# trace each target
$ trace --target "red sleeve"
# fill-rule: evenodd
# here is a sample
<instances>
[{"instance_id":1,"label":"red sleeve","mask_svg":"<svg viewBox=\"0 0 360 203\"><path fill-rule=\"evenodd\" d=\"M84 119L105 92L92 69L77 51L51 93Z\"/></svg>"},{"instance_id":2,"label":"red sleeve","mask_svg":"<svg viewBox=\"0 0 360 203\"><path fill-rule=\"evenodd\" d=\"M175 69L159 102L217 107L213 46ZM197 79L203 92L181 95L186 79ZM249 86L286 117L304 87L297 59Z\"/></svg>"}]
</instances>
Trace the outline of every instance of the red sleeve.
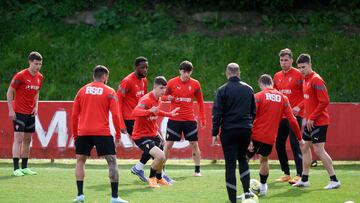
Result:
<instances>
[{"instance_id":1,"label":"red sleeve","mask_svg":"<svg viewBox=\"0 0 360 203\"><path fill-rule=\"evenodd\" d=\"M256 93L255 96L256 110L257 112L258 110L259 106L261 102L261 94L260 93Z\"/></svg>"},{"instance_id":2,"label":"red sleeve","mask_svg":"<svg viewBox=\"0 0 360 203\"><path fill-rule=\"evenodd\" d=\"M195 97L198 105L199 113L200 122L204 125L206 124L205 115L205 111L204 102L201 86L198 82L197 86L198 85L197 89L195 91Z\"/></svg>"},{"instance_id":3,"label":"red sleeve","mask_svg":"<svg viewBox=\"0 0 360 203\"><path fill-rule=\"evenodd\" d=\"M287 97L285 96L283 96L284 102L283 107L283 112L288 120L290 124L291 129L292 129L296 136L298 140L300 140L302 139L301 135L300 128L295 117L292 112L292 110L290 106L290 104Z\"/></svg>"},{"instance_id":4,"label":"red sleeve","mask_svg":"<svg viewBox=\"0 0 360 203\"><path fill-rule=\"evenodd\" d=\"M318 78L316 78L313 80L312 87L316 95L318 101L318 105L317 106L311 115L309 119L315 121L321 114L329 104L330 102L328 94L324 81Z\"/></svg>"},{"instance_id":5,"label":"red sleeve","mask_svg":"<svg viewBox=\"0 0 360 203\"><path fill-rule=\"evenodd\" d=\"M303 95L303 86L304 80L302 79L299 80L302 82L297 82L297 84L301 90L301 94ZM302 110L304 109L304 98L303 96L301 102L296 105L301 109L299 110Z\"/></svg>"},{"instance_id":6,"label":"red sleeve","mask_svg":"<svg viewBox=\"0 0 360 203\"><path fill-rule=\"evenodd\" d=\"M163 111L161 110L155 115L163 117L172 117L172 114L169 112Z\"/></svg>"},{"instance_id":7,"label":"red sleeve","mask_svg":"<svg viewBox=\"0 0 360 203\"><path fill-rule=\"evenodd\" d=\"M74 100L72 111L71 122L71 128L73 137L75 140L78 134L78 125L80 110L80 91L79 91L76 96Z\"/></svg>"},{"instance_id":8,"label":"red sleeve","mask_svg":"<svg viewBox=\"0 0 360 203\"><path fill-rule=\"evenodd\" d=\"M17 89L20 85L22 82L22 78L21 74L15 74L15 75L12 80L10 85L13 89Z\"/></svg>"},{"instance_id":9,"label":"red sleeve","mask_svg":"<svg viewBox=\"0 0 360 203\"><path fill-rule=\"evenodd\" d=\"M124 98L129 90L128 88L127 90L127 80L122 80L124 81L121 81L117 91L118 103L119 103L120 119L120 125L121 129L125 129L126 127L123 118L122 114L123 104Z\"/></svg>"},{"instance_id":10,"label":"red sleeve","mask_svg":"<svg viewBox=\"0 0 360 203\"><path fill-rule=\"evenodd\" d=\"M279 90L277 86L277 81L276 83L277 79L277 74L275 74L273 80L274 81L273 88L277 90Z\"/></svg>"},{"instance_id":11,"label":"red sleeve","mask_svg":"<svg viewBox=\"0 0 360 203\"><path fill-rule=\"evenodd\" d=\"M148 86L148 82L146 78L145 77L144 84L144 95L148 93L148 88L147 90Z\"/></svg>"},{"instance_id":12,"label":"red sleeve","mask_svg":"<svg viewBox=\"0 0 360 203\"><path fill-rule=\"evenodd\" d=\"M120 131L121 133L120 126L120 115L118 99L115 93L116 92L111 92L108 96L110 100L110 110L112 114L112 118L115 130L116 130L116 136L115 136L117 140L120 139Z\"/></svg>"},{"instance_id":13,"label":"red sleeve","mask_svg":"<svg viewBox=\"0 0 360 203\"><path fill-rule=\"evenodd\" d=\"M144 100L140 101L139 101L138 105L135 107L132 113L132 116L137 117L141 117L153 115L153 113L152 113L147 109L146 108L146 101Z\"/></svg>"}]
</instances>

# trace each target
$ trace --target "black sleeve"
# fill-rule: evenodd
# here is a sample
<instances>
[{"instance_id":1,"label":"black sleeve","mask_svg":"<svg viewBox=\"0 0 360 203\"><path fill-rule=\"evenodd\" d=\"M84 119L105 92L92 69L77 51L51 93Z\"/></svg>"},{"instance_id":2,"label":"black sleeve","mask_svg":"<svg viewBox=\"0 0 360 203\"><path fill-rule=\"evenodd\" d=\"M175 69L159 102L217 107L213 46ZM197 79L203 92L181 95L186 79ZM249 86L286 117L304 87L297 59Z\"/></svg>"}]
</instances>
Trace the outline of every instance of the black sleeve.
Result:
<instances>
[{"instance_id":1,"label":"black sleeve","mask_svg":"<svg viewBox=\"0 0 360 203\"><path fill-rule=\"evenodd\" d=\"M251 109L250 114L251 112L252 118L252 124L254 122L256 115L256 109L255 96L256 95L252 94Z\"/></svg>"},{"instance_id":2,"label":"black sleeve","mask_svg":"<svg viewBox=\"0 0 360 203\"><path fill-rule=\"evenodd\" d=\"M218 89L217 93L216 94L215 99L213 103L212 116L212 136L217 136L219 132L219 130L221 123L223 115L223 107L221 93L221 89Z\"/></svg>"}]
</instances>

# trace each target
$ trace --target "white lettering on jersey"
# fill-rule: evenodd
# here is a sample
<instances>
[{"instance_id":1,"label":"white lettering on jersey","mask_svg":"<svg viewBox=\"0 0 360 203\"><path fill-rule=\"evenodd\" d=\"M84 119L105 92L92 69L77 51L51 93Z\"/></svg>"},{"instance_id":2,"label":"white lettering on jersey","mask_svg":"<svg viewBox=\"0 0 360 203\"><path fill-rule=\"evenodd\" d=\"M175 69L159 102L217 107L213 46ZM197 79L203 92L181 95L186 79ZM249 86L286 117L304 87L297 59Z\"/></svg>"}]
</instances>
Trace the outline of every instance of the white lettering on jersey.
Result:
<instances>
[{"instance_id":1,"label":"white lettering on jersey","mask_svg":"<svg viewBox=\"0 0 360 203\"><path fill-rule=\"evenodd\" d=\"M292 93L291 89L284 89L279 91L282 92L284 94L291 94Z\"/></svg>"},{"instance_id":2,"label":"white lettering on jersey","mask_svg":"<svg viewBox=\"0 0 360 203\"><path fill-rule=\"evenodd\" d=\"M265 93L266 99L267 100L269 100L275 102L281 102L281 96L277 94Z\"/></svg>"},{"instance_id":3,"label":"white lettering on jersey","mask_svg":"<svg viewBox=\"0 0 360 203\"><path fill-rule=\"evenodd\" d=\"M144 90L143 90L136 92L136 97L140 97L144 95Z\"/></svg>"},{"instance_id":4,"label":"white lettering on jersey","mask_svg":"<svg viewBox=\"0 0 360 203\"><path fill-rule=\"evenodd\" d=\"M88 86L87 85L85 94L98 95L102 95L103 93L103 88L99 87L94 87Z\"/></svg>"},{"instance_id":5,"label":"white lettering on jersey","mask_svg":"<svg viewBox=\"0 0 360 203\"><path fill-rule=\"evenodd\" d=\"M307 99L309 99L309 94L304 94L304 98Z\"/></svg>"},{"instance_id":6,"label":"white lettering on jersey","mask_svg":"<svg viewBox=\"0 0 360 203\"><path fill-rule=\"evenodd\" d=\"M175 101L180 102L188 102L189 103L193 100L190 98L179 97L175 98Z\"/></svg>"},{"instance_id":7,"label":"white lettering on jersey","mask_svg":"<svg viewBox=\"0 0 360 203\"><path fill-rule=\"evenodd\" d=\"M26 89L33 90L39 90L40 87L36 85L28 85L24 88Z\"/></svg>"}]
</instances>

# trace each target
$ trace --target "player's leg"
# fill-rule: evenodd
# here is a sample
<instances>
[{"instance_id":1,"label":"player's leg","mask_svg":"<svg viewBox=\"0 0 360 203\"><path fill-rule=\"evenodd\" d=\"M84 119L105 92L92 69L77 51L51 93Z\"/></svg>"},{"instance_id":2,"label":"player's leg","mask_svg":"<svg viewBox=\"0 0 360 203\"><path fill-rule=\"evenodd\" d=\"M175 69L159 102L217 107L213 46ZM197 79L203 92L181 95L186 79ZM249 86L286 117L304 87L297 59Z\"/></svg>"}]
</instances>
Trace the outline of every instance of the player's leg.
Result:
<instances>
[{"instance_id":1,"label":"player's leg","mask_svg":"<svg viewBox=\"0 0 360 203\"><path fill-rule=\"evenodd\" d=\"M166 158L164 165L162 173L163 178L168 182L172 184L172 183L176 182L168 176L166 175L165 170L165 164L168 159L170 156L170 152L173 146L174 142L175 141L172 141L166 140L164 148L165 160Z\"/></svg>"},{"instance_id":2,"label":"player's leg","mask_svg":"<svg viewBox=\"0 0 360 203\"><path fill-rule=\"evenodd\" d=\"M28 168L28 161L30 153L30 146L32 138L32 136L35 131L35 116L33 115L26 115L26 124L24 130L24 135L21 149L22 165L22 172L25 174L31 175L35 175L38 173Z\"/></svg>"},{"instance_id":3,"label":"player's leg","mask_svg":"<svg viewBox=\"0 0 360 203\"><path fill-rule=\"evenodd\" d=\"M293 179L289 181L290 184L294 184L296 182L301 179L302 169L303 171L302 164L302 155L298 140L297 140L296 136L292 130L290 128L290 143L294 159L296 168L296 175ZM301 117L297 117L297 119L300 129L302 125L302 119Z\"/></svg>"},{"instance_id":4,"label":"player's leg","mask_svg":"<svg viewBox=\"0 0 360 203\"><path fill-rule=\"evenodd\" d=\"M269 175L269 169L268 158L269 157L260 155L260 168L259 173L261 185L260 190L260 194L261 196L265 196L267 193L267 179Z\"/></svg>"},{"instance_id":5,"label":"player's leg","mask_svg":"<svg viewBox=\"0 0 360 203\"><path fill-rule=\"evenodd\" d=\"M228 195L230 202L236 202L236 190L237 192L236 183L236 173L235 175L236 167L236 162L238 158L238 143L236 142L236 138L233 137L235 137L234 132L225 130L221 132L221 136L220 137L225 160L225 175L226 187Z\"/></svg>"},{"instance_id":6,"label":"player's leg","mask_svg":"<svg viewBox=\"0 0 360 203\"><path fill-rule=\"evenodd\" d=\"M281 169L284 173L284 175L276 179L277 182L286 182L290 180L291 180L290 171L286 149L286 141L288 137L290 131L289 130L289 123L287 119L282 119L279 125L277 138L276 139L276 149L278 157L281 167Z\"/></svg>"},{"instance_id":7,"label":"player's leg","mask_svg":"<svg viewBox=\"0 0 360 203\"><path fill-rule=\"evenodd\" d=\"M180 121L169 120L167 124L166 140L164 148L164 155L165 153L166 161L170 156L170 152L173 146L174 142L182 141L181 140L182 126L182 122ZM163 177L167 182L171 183L176 182L166 174L164 172Z\"/></svg>"},{"instance_id":8,"label":"player's leg","mask_svg":"<svg viewBox=\"0 0 360 203\"><path fill-rule=\"evenodd\" d=\"M194 162L195 170L194 176L198 176L197 177L201 176L200 170L200 166L201 154L200 149L198 143L198 125L196 121L186 121L182 122L182 130L184 133L184 138L190 142L190 146L192 150L192 157Z\"/></svg>"},{"instance_id":9,"label":"player's leg","mask_svg":"<svg viewBox=\"0 0 360 203\"><path fill-rule=\"evenodd\" d=\"M16 176L22 176L24 175L20 168L19 167L19 161L21 153L21 148L24 135L24 133L22 132L14 132L14 139L12 147L13 164L14 168L13 175Z\"/></svg>"},{"instance_id":10,"label":"player's leg","mask_svg":"<svg viewBox=\"0 0 360 203\"><path fill-rule=\"evenodd\" d=\"M149 183L150 187L154 188L158 187L157 183L161 180L162 180L162 172L163 164L165 161L165 155L163 151L158 147L157 146L153 146L149 151L149 153L154 159L151 165L150 175L148 181L149 179Z\"/></svg>"},{"instance_id":11,"label":"player's leg","mask_svg":"<svg viewBox=\"0 0 360 203\"><path fill-rule=\"evenodd\" d=\"M309 172L311 165L312 156L311 152L311 148L312 144L311 137L310 138L306 135L307 133L306 129L304 132L303 138L305 142L301 150L303 150L302 151L303 171L302 176L300 181L298 181L291 186L298 187L305 187L310 186L309 179L308 181L309 176Z\"/></svg>"},{"instance_id":12,"label":"player's leg","mask_svg":"<svg viewBox=\"0 0 360 203\"><path fill-rule=\"evenodd\" d=\"M249 185L250 187L250 172L248 163L246 155L247 153L250 142L251 133L252 133L251 129L237 129L233 132L234 138L237 140L233 141L237 144L237 152L236 154L239 165L239 170L240 180L242 184L244 195L245 193L245 198L249 198L253 195L250 196Z\"/></svg>"}]
</instances>

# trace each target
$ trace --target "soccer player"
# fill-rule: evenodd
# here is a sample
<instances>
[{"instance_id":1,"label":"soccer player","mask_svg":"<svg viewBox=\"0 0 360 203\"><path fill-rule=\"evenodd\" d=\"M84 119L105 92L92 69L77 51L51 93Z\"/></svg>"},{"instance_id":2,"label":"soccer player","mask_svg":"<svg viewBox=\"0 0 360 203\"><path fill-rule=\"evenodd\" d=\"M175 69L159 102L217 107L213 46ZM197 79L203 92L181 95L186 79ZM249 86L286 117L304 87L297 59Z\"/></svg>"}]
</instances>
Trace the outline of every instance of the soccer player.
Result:
<instances>
[{"instance_id":1,"label":"soccer player","mask_svg":"<svg viewBox=\"0 0 360 203\"><path fill-rule=\"evenodd\" d=\"M109 172L109 176L111 184L111 196L110 203L127 203L128 201L121 199L118 195L118 168L116 158L116 149L113 137L111 135L109 127L109 111L111 111L113 122L116 132L116 136L115 141L120 144L120 120L118 99L116 93L113 89L106 85L109 75L109 71L105 66L97 65L93 71L93 77L94 81L82 87L78 92L75 98L72 111L72 119L71 123L73 136L75 140L76 162L75 174L78 193L76 199L75 197L74 202L84 202L85 197L83 191L83 186L85 174L85 163L90 154L91 150L95 145L98 156L104 157L108 164Z\"/></svg>"},{"instance_id":2,"label":"soccer player","mask_svg":"<svg viewBox=\"0 0 360 203\"><path fill-rule=\"evenodd\" d=\"M264 196L267 192L267 179L269 175L269 170L268 157L272 150L273 145L275 142L278 131L279 124L284 114L297 139L303 143L301 136L300 128L295 117L294 117L288 98L283 94L273 88L273 81L270 75L265 74L260 76L258 82L262 91L255 94L256 106L256 117L254 122L252 135L251 137L252 143L248 152L248 157L251 158L255 154L260 154L260 171L259 173L261 185L260 190L260 195Z\"/></svg>"},{"instance_id":3,"label":"soccer player","mask_svg":"<svg viewBox=\"0 0 360 203\"><path fill-rule=\"evenodd\" d=\"M40 53L33 51L28 56L29 67L15 74L7 91L7 99L10 119L13 121L14 131L14 140L12 148L13 162L14 169L13 174L15 176L34 175L38 173L28 168L28 162L30 151L30 146L32 135L35 131L35 117L38 112L38 107L39 93L42 87L43 75L39 72L42 66L42 57ZM19 167L19 159L22 158L21 169Z\"/></svg>"},{"instance_id":4,"label":"soccer player","mask_svg":"<svg viewBox=\"0 0 360 203\"><path fill-rule=\"evenodd\" d=\"M132 135L134 122L134 117L131 115L133 110L136 106L140 98L147 93L147 87L148 83L146 78L148 69L148 60L144 57L137 57L135 60L135 71L126 76L120 83L117 93L119 100L120 109L122 113L123 121L121 118L121 124L122 132L126 134ZM139 177L142 181L147 182L147 178L144 173L144 167L147 162L151 157L148 153L143 153L140 160L136 165L131 168L131 172Z\"/></svg>"},{"instance_id":5,"label":"soccer player","mask_svg":"<svg viewBox=\"0 0 360 203\"><path fill-rule=\"evenodd\" d=\"M285 48L279 52L281 70L274 75L274 88L278 90L282 93L287 96L293 113L297 120L299 126L301 129L303 117L303 77L298 69L292 67L293 59L293 55L291 49ZM294 131L291 130L288 119L284 115L280 123L276 139L276 149L279 161L280 161L281 169L284 173L284 175L275 180L278 182L288 182L292 184L300 180L302 172L302 155L300 147L295 135ZM290 174L290 170L287 153L286 152L286 142L288 137L290 137L290 142L296 168L296 175L292 180Z\"/></svg>"},{"instance_id":6,"label":"soccer player","mask_svg":"<svg viewBox=\"0 0 360 203\"><path fill-rule=\"evenodd\" d=\"M200 127L205 129L205 121L204 102L200 83L191 77L193 70L193 64L189 61L184 61L180 63L179 70L180 76L173 78L169 80L166 93L164 97L171 102L170 106L171 110L180 107L179 116L169 118L167 125L167 136L164 151L167 159L169 158L172 147L175 141L180 141L183 133L185 138L185 139L189 141L192 150L192 154L195 166L195 171L194 176L198 177L201 176L200 169L200 161L201 157L198 142L198 124L195 119L194 110L194 98L196 98L199 114Z\"/></svg>"},{"instance_id":7,"label":"soccer player","mask_svg":"<svg viewBox=\"0 0 360 203\"><path fill-rule=\"evenodd\" d=\"M311 58L309 54L301 54L297 60L297 64L300 71L305 78L305 81L303 86L305 115L306 123L302 138L305 140L305 144L302 149L303 157L303 172L301 180L292 185L296 187L305 187L310 186L310 182L308 180L312 157L310 147L313 146L314 151L321 160L330 177L330 183L323 188L326 189L335 189L340 187L341 183L336 177L331 158L324 148L326 140L326 134L329 123L329 119L328 106L330 101L325 83L319 74L312 70Z\"/></svg>"},{"instance_id":8,"label":"soccer player","mask_svg":"<svg viewBox=\"0 0 360 203\"><path fill-rule=\"evenodd\" d=\"M146 153L151 155L154 159L151 165L150 173L148 181L150 188L156 188L160 185L172 185L168 182L162 177L162 170L165 159L165 155L162 149L163 147L163 138L159 134L158 130L159 128L156 122L159 116L173 117L177 115L178 108L173 109L171 112L165 112L160 109L160 97L163 96L166 90L167 80L162 76L157 76L154 80L153 90L142 97L133 111L132 115L135 119L134 128L133 132L132 137L138 147Z\"/></svg>"},{"instance_id":9,"label":"soccer player","mask_svg":"<svg viewBox=\"0 0 360 203\"><path fill-rule=\"evenodd\" d=\"M247 150L250 140L253 124L252 124L255 117L256 109L253 91L252 87L240 80L240 68L238 64L234 63L227 64L226 75L229 81L218 88L213 105L212 114L212 121L213 125L212 132L212 142L213 146L217 141L220 127L221 125L221 140L225 161L225 174L227 191L230 202L236 202L236 177L235 173L236 169L236 161L239 161L239 173L246 199L253 197L249 190L250 178L250 172L248 163L246 157Z\"/></svg>"}]
</instances>

